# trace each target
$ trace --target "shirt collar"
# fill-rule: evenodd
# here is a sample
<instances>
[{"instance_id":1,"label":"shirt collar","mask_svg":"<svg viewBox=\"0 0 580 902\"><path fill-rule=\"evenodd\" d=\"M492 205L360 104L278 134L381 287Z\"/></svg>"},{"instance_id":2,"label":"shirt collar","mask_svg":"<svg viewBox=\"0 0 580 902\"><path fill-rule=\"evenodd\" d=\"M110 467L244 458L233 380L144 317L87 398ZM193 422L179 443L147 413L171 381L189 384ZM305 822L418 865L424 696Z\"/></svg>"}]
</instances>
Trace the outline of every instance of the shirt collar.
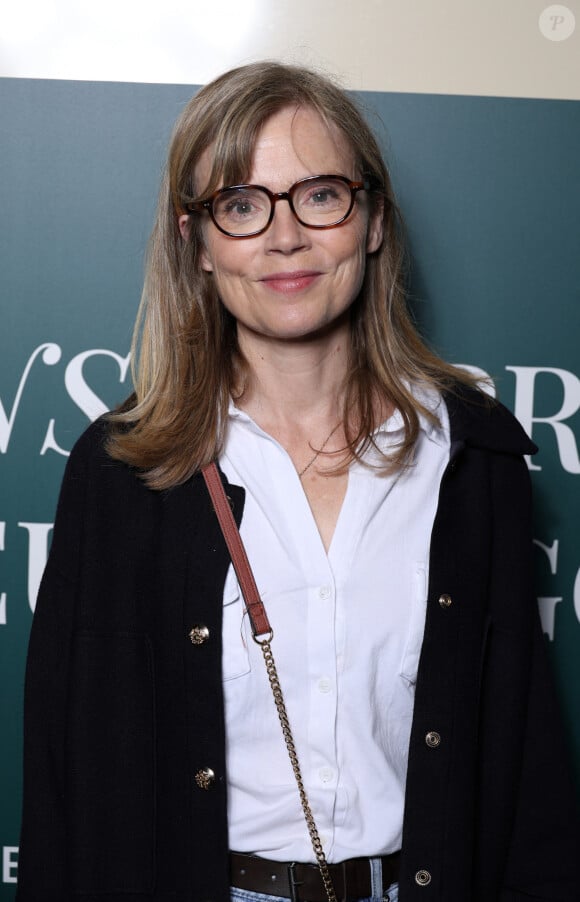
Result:
<instances>
[{"instance_id":1,"label":"shirt collar","mask_svg":"<svg viewBox=\"0 0 580 902\"><path fill-rule=\"evenodd\" d=\"M452 441L492 450L516 454L534 454L537 450L513 415L500 404L474 390L459 385L453 393L446 393L443 399L439 392L431 387L415 385L412 389L413 396L438 419L432 423L423 413L419 413L419 427L428 439L442 446L447 443L450 429ZM390 444L396 438L396 433L403 430L402 418L398 410L374 432L375 436ZM250 417L230 399L228 417L247 423L254 431L263 433Z\"/></svg>"},{"instance_id":2,"label":"shirt collar","mask_svg":"<svg viewBox=\"0 0 580 902\"><path fill-rule=\"evenodd\" d=\"M441 446L448 444L448 419L447 412L440 393L434 388L423 385L407 385L416 401L436 418L433 422L423 411L418 411L419 428L429 440ZM398 409L378 427L374 434L374 438L382 438L391 444L397 433L402 434L404 426L402 416L399 410Z\"/></svg>"},{"instance_id":3,"label":"shirt collar","mask_svg":"<svg viewBox=\"0 0 580 902\"><path fill-rule=\"evenodd\" d=\"M413 396L424 408L435 416L437 420L433 422L422 412L418 413L419 427L428 439L439 445L443 446L447 443L448 425L447 410L438 391L430 387L417 385L410 388ZM403 420L400 411L396 410L372 433L375 439L386 444L392 444L403 430ZM248 414L237 406L232 398L230 398L228 415L231 419L246 423L255 433L264 434L262 430Z\"/></svg>"}]
</instances>

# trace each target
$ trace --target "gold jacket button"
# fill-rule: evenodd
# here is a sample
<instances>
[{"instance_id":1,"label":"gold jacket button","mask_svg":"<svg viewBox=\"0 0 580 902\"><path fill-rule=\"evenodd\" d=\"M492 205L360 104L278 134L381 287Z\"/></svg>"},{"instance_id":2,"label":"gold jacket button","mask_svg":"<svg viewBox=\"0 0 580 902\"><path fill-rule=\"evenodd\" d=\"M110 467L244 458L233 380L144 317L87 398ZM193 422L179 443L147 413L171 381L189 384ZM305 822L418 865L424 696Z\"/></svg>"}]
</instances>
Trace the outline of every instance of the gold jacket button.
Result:
<instances>
[{"instance_id":1,"label":"gold jacket button","mask_svg":"<svg viewBox=\"0 0 580 902\"><path fill-rule=\"evenodd\" d=\"M446 594L441 594L438 600L439 604L442 609L448 609L452 604L452 599L450 595Z\"/></svg>"},{"instance_id":2,"label":"gold jacket button","mask_svg":"<svg viewBox=\"0 0 580 902\"><path fill-rule=\"evenodd\" d=\"M421 869L415 875L415 882L420 886L426 886L430 884L432 879L431 874L427 870Z\"/></svg>"},{"instance_id":3,"label":"gold jacket button","mask_svg":"<svg viewBox=\"0 0 580 902\"><path fill-rule=\"evenodd\" d=\"M209 790L215 782L215 773L211 768L206 767L199 770L195 775L195 782L200 789Z\"/></svg>"},{"instance_id":4,"label":"gold jacket button","mask_svg":"<svg viewBox=\"0 0 580 902\"><path fill-rule=\"evenodd\" d=\"M202 645L208 640L210 633L208 628L202 624L197 624L193 626L188 635L193 645Z\"/></svg>"},{"instance_id":5,"label":"gold jacket button","mask_svg":"<svg viewBox=\"0 0 580 902\"><path fill-rule=\"evenodd\" d=\"M441 743L441 737L439 733L435 731L431 731L426 734L425 739L426 745L431 748L437 748Z\"/></svg>"}]
</instances>

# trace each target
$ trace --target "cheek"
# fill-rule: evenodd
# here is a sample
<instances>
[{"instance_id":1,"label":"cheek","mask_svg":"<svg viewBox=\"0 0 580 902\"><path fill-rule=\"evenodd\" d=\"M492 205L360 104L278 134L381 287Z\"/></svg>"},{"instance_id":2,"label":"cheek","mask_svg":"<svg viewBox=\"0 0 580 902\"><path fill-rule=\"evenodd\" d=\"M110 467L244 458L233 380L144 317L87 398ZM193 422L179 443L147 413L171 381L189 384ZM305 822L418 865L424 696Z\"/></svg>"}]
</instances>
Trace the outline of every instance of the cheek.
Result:
<instances>
[{"instance_id":1,"label":"cheek","mask_svg":"<svg viewBox=\"0 0 580 902\"><path fill-rule=\"evenodd\" d=\"M248 242L228 238L220 233L215 229L207 229L202 230L202 249L200 253L200 262L203 270L209 273L213 273L216 280L239 277L249 274L252 266L253 251Z\"/></svg>"},{"instance_id":2,"label":"cheek","mask_svg":"<svg viewBox=\"0 0 580 902\"><path fill-rule=\"evenodd\" d=\"M353 225L353 231L348 240L344 242L340 248L336 248L336 257L339 262L339 267L345 270L353 280L357 281L362 280L366 266L367 246L368 235L364 223Z\"/></svg>"},{"instance_id":3,"label":"cheek","mask_svg":"<svg viewBox=\"0 0 580 902\"><path fill-rule=\"evenodd\" d=\"M209 243L201 254L201 266L211 280L219 298L228 311L237 318L245 302L252 291L252 281L249 275L250 265L244 248L227 242L225 246L219 241Z\"/></svg>"}]
</instances>

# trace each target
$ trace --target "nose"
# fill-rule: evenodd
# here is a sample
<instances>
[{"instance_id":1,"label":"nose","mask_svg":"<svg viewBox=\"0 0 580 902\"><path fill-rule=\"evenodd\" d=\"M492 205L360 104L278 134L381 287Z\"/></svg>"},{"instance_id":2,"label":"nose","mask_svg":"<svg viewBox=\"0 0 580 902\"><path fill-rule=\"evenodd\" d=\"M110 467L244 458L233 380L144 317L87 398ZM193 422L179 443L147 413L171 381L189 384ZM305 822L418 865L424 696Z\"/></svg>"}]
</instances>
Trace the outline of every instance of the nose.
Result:
<instances>
[{"instance_id":1,"label":"nose","mask_svg":"<svg viewBox=\"0 0 580 902\"><path fill-rule=\"evenodd\" d=\"M308 229L301 225L291 209L288 197L278 197L275 204L273 218L266 235L268 251L290 254L307 246L309 242Z\"/></svg>"}]
</instances>

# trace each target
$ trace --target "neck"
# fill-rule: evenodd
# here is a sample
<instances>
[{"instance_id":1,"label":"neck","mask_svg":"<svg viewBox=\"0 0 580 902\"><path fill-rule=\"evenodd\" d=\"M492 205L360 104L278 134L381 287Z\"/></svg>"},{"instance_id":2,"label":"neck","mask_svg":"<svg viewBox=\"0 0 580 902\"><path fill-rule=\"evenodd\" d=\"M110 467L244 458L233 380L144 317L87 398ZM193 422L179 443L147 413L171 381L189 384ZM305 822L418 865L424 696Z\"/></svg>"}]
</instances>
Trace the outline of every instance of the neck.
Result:
<instances>
[{"instance_id":1,"label":"neck","mask_svg":"<svg viewBox=\"0 0 580 902\"><path fill-rule=\"evenodd\" d=\"M240 348L248 364L248 377L239 405L267 431L279 431L298 426L307 429L315 423L317 432L324 429L327 423L330 430L342 416L343 387L348 365L350 345L350 329L346 324L331 335L311 338L303 341L274 341L239 330L238 337Z\"/></svg>"}]
</instances>

